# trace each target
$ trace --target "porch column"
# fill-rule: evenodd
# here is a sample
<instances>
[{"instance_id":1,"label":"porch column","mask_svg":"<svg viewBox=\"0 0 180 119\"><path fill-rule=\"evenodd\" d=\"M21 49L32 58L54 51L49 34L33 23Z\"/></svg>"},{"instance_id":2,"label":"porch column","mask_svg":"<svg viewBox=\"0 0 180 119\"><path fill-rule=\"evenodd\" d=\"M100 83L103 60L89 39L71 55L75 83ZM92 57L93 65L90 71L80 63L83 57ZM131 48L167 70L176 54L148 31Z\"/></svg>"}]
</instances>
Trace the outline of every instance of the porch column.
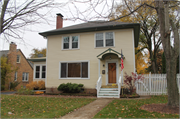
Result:
<instances>
[{"instance_id":1,"label":"porch column","mask_svg":"<svg viewBox=\"0 0 180 119\"><path fill-rule=\"evenodd\" d=\"M99 78L100 76L100 59L98 59L98 68Z\"/></svg>"}]
</instances>

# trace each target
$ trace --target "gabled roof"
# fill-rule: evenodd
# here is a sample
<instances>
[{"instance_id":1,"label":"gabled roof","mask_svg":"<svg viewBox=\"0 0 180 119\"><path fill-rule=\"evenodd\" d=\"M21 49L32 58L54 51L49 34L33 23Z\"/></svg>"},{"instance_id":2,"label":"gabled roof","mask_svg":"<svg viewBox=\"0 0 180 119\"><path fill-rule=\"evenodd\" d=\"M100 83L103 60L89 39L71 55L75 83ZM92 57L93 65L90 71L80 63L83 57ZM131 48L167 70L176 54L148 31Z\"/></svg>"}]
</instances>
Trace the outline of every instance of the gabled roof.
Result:
<instances>
[{"instance_id":1,"label":"gabled roof","mask_svg":"<svg viewBox=\"0 0 180 119\"><path fill-rule=\"evenodd\" d=\"M5 57L6 57L9 51L10 50L4 50L0 51L0 57L4 56Z\"/></svg>"},{"instance_id":2,"label":"gabled roof","mask_svg":"<svg viewBox=\"0 0 180 119\"><path fill-rule=\"evenodd\" d=\"M98 31L111 30L122 29L126 29L133 28L134 30L135 43L135 47L139 46L138 45L140 29L140 24L138 23L128 23L112 21L93 21L91 22L83 23L67 27L65 27L58 29L53 30L39 33L41 35L45 37L53 35L58 35L74 33L78 33L89 32Z\"/></svg>"},{"instance_id":3,"label":"gabled roof","mask_svg":"<svg viewBox=\"0 0 180 119\"><path fill-rule=\"evenodd\" d=\"M9 52L9 50L4 50L0 51L0 57L5 56L6 58ZM20 49L16 49L16 52L20 51L23 56L26 60L32 69L33 69L33 67L30 63L26 58L22 51Z\"/></svg>"}]
</instances>

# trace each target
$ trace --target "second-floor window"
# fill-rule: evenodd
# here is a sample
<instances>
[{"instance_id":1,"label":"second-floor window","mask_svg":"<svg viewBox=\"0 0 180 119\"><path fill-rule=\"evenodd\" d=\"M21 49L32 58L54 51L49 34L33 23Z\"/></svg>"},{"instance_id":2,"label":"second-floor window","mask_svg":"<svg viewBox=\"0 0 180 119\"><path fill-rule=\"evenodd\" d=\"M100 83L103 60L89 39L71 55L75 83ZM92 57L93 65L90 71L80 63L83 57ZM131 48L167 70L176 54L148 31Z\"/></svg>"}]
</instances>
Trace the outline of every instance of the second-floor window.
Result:
<instances>
[{"instance_id":1,"label":"second-floor window","mask_svg":"<svg viewBox=\"0 0 180 119\"><path fill-rule=\"evenodd\" d=\"M20 63L20 55L17 55L17 63Z\"/></svg>"},{"instance_id":2,"label":"second-floor window","mask_svg":"<svg viewBox=\"0 0 180 119\"><path fill-rule=\"evenodd\" d=\"M67 37L63 37L63 49L78 49L79 47L79 37L77 36L65 36Z\"/></svg>"},{"instance_id":3,"label":"second-floor window","mask_svg":"<svg viewBox=\"0 0 180 119\"><path fill-rule=\"evenodd\" d=\"M95 46L98 47L107 47L114 46L114 37L113 32L106 32L104 33L96 33L95 40Z\"/></svg>"},{"instance_id":4,"label":"second-floor window","mask_svg":"<svg viewBox=\"0 0 180 119\"><path fill-rule=\"evenodd\" d=\"M35 68L35 79L38 79L43 78L41 79L46 78L46 66L42 65L36 65Z\"/></svg>"}]
</instances>

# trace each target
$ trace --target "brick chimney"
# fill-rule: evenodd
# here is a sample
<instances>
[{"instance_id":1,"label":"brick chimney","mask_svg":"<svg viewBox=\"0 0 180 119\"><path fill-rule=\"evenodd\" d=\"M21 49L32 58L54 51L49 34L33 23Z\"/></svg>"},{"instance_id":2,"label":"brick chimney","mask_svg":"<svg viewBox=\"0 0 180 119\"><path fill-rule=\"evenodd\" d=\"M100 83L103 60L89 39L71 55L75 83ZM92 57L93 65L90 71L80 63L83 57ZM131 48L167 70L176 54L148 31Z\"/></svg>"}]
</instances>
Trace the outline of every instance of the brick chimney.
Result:
<instances>
[{"instance_id":1,"label":"brick chimney","mask_svg":"<svg viewBox=\"0 0 180 119\"><path fill-rule=\"evenodd\" d=\"M9 48L11 52L15 52L17 48L17 45L13 42L10 43L10 48Z\"/></svg>"},{"instance_id":2,"label":"brick chimney","mask_svg":"<svg viewBox=\"0 0 180 119\"><path fill-rule=\"evenodd\" d=\"M57 29L64 27L63 26L63 15L59 13L57 14L55 15L57 15L56 28Z\"/></svg>"}]
</instances>

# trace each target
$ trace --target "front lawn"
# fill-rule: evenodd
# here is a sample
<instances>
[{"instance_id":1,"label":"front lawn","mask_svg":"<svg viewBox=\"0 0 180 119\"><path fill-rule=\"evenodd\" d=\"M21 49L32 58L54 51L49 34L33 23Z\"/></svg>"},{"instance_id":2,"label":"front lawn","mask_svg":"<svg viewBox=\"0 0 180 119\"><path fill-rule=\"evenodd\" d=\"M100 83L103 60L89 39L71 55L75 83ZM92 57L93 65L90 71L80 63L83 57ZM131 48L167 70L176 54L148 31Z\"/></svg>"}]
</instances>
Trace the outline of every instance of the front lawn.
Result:
<instances>
[{"instance_id":1,"label":"front lawn","mask_svg":"<svg viewBox=\"0 0 180 119\"><path fill-rule=\"evenodd\" d=\"M58 118L74 110L75 109L79 108L95 100L96 99L80 98L68 98L50 97L33 97L29 96L11 95L1 95L1 117L4 118ZM8 114L8 112L10 112L13 114Z\"/></svg>"},{"instance_id":2,"label":"front lawn","mask_svg":"<svg viewBox=\"0 0 180 119\"><path fill-rule=\"evenodd\" d=\"M141 99L135 100L137 99L127 100L117 100L119 99L114 100L99 112L93 117L96 118L119 118L117 117L126 118L177 118L180 116L177 114L162 114L154 112L150 112L143 110L140 109L141 106L146 104L159 103L167 103L167 96L154 96L149 99Z\"/></svg>"}]
</instances>

